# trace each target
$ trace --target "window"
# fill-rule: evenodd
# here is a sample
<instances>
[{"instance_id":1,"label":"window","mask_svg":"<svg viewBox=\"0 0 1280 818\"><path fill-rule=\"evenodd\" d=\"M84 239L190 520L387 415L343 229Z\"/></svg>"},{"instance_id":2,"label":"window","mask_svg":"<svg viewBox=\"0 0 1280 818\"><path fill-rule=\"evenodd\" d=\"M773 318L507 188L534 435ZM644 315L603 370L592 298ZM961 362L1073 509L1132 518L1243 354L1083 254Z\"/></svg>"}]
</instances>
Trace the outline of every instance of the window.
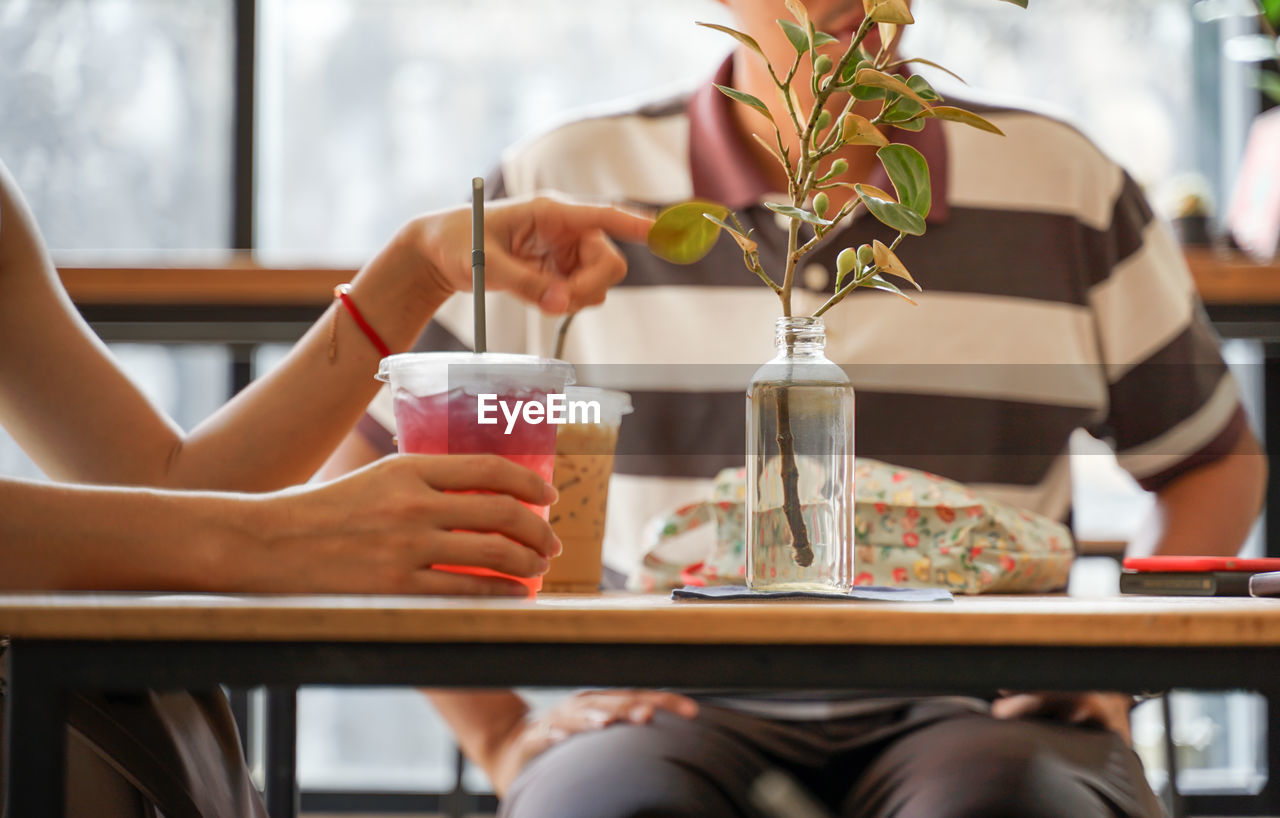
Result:
<instances>
[{"instance_id":1,"label":"window","mask_svg":"<svg viewBox=\"0 0 1280 818\"><path fill-rule=\"evenodd\" d=\"M1156 184L1178 171L1195 169L1194 130L1178 126L1191 119L1193 90L1192 21L1186 0L1133 0L1122 5L1099 0L1036 0L1027 10L985 0L916 0L913 10L920 22L903 32L906 51L928 56L961 75L971 86L1050 106L1069 117L1143 184ZM964 88L951 82L962 97Z\"/></svg>"},{"instance_id":2,"label":"window","mask_svg":"<svg viewBox=\"0 0 1280 818\"><path fill-rule=\"evenodd\" d=\"M0 107L5 113L0 133L0 159L10 168L29 201L51 247L57 250L169 250L226 246L230 215L231 0L18 0L0 6L0 54L4 54L5 72L0 78Z\"/></svg>"},{"instance_id":3,"label":"window","mask_svg":"<svg viewBox=\"0 0 1280 818\"><path fill-rule=\"evenodd\" d=\"M297 254L352 254L357 258L375 248L411 214L466 200L472 178L494 168L502 148L578 108L671 83L708 77L730 48L725 36L694 26L694 20L724 20L724 9L709 0L600 0L588 4L573 0L486 0L464 3L448 0L261 0L259 129L260 173L259 243L262 249Z\"/></svg>"}]
</instances>

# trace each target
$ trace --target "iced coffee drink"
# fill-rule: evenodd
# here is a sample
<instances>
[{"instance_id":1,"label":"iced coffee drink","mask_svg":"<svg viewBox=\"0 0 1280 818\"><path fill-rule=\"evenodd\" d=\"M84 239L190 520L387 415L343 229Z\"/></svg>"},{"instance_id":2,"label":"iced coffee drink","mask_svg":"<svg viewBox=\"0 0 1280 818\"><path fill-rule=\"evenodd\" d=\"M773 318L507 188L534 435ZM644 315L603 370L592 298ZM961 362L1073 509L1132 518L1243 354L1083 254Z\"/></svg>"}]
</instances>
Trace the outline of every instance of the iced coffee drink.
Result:
<instances>
[{"instance_id":1,"label":"iced coffee drink","mask_svg":"<svg viewBox=\"0 0 1280 818\"><path fill-rule=\"evenodd\" d=\"M557 433L554 472L554 484L559 492L559 500L550 509L550 523L563 545L563 553L552 559L550 569L543 577L543 591L567 593L590 593L599 590L602 573L602 548L605 532L608 490L613 468L614 454L622 415L631 411L629 396L622 392L584 387L569 387L564 391L571 406L574 401L597 404L599 414L585 419L599 422L575 422L560 426Z\"/></svg>"}]
</instances>

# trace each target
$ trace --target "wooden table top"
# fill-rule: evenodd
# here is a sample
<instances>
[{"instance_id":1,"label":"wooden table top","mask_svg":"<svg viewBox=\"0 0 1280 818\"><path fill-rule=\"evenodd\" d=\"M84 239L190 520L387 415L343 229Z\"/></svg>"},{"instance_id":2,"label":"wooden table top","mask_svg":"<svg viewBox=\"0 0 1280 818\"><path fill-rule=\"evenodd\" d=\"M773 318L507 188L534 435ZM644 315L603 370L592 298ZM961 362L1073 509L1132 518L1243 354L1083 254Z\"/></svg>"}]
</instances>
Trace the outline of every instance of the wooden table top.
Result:
<instances>
[{"instance_id":1,"label":"wooden table top","mask_svg":"<svg viewBox=\"0 0 1280 818\"><path fill-rule=\"evenodd\" d=\"M62 259L58 269L64 285L78 305L153 304L187 304L323 306L331 302L333 286L351 279L357 270L348 266L296 265L263 265L253 254L242 252L182 253L147 263L114 262L87 264L69 257ZM1259 263L1239 254L1228 254L1205 248L1185 248L1184 255L1204 302L1211 304L1280 304L1280 262Z\"/></svg>"},{"instance_id":2,"label":"wooden table top","mask_svg":"<svg viewBox=\"0 0 1280 818\"><path fill-rule=\"evenodd\" d=\"M536 602L510 599L340 596L252 596L98 593L0 594L0 634L31 639L430 642L533 642L651 644L879 644L1146 646L1280 646L1280 600L1242 598L1007 596L959 597L952 603L793 602L767 601L717 602L673 602L667 596L616 594L594 595L542 595Z\"/></svg>"},{"instance_id":3,"label":"wooden table top","mask_svg":"<svg viewBox=\"0 0 1280 818\"><path fill-rule=\"evenodd\" d=\"M65 288L78 305L130 305L147 304L180 305L327 306L333 299L333 288L338 284L351 281L356 269L312 266L261 267L246 254L236 254L218 263L185 263L151 266L59 266L59 274Z\"/></svg>"}]
</instances>

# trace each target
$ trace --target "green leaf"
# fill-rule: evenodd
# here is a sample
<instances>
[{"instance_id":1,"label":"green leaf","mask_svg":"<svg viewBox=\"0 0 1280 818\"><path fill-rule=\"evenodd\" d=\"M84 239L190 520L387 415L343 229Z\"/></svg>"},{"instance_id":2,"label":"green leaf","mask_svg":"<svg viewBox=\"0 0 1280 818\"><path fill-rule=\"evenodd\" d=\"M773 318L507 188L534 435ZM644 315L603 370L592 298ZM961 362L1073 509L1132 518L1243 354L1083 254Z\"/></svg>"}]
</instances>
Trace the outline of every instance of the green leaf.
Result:
<instances>
[{"instance_id":1,"label":"green leaf","mask_svg":"<svg viewBox=\"0 0 1280 818\"><path fill-rule=\"evenodd\" d=\"M647 243L651 252L663 259L678 264L691 264L705 257L713 247L720 233L720 227L706 218L709 213L722 221L730 212L728 207L707 201L692 200L667 207L659 213L648 234Z\"/></svg>"},{"instance_id":2,"label":"green leaf","mask_svg":"<svg viewBox=\"0 0 1280 818\"><path fill-rule=\"evenodd\" d=\"M1007 2L1019 6L1024 9L1028 7L1028 0L1003 0L1003 2Z\"/></svg>"},{"instance_id":3,"label":"green leaf","mask_svg":"<svg viewBox=\"0 0 1280 818\"><path fill-rule=\"evenodd\" d=\"M793 219L797 219L813 225L827 227L835 223L817 216L807 211L788 205L779 204L771 202L765 202L764 206L773 211Z\"/></svg>"},{"instance_id":4,"label":"green leaf","mask_svg":"<svg viewBox=\"0 0 1280 818\"><path fill-rule=\"evenodd\" d=\"M750 252L758 249L758 243L753 240L747 235L743 234L713 213L703 213L704 218L729 233L742 250Z\"/></svg>"},{"instance_id":5,"label":"green leaf","mask_svg":"<svg viewBox=\"0 0 1280 818\"><path fill-rule=\"evenodd\" d=\"M840 74L839 80L839 84L845 86L853 84L857 71L865 67L874 67L874 63L871 60L860 47L857 54L844 67Z\"/></svg>"},{"instance_id":6,"label":"green leaf","mask_svg":"<svg viewBox=\"0 0 1280 818\"><path fill-rule=\"evenodd\" d=\"M1005 135L998 127L982 117L966 110L949 106L936 106L931 109L933 117L944 120L959 122L984 131L1003 136Z\"/></svg>"},{"instance_id":7,"label":"green leaf","mask_svg":"<svg viewBox=\"0 0 1280 818\"><path fill-rule=\"evenodd\" d=\"M908 86L917 92L922 98L932 101L939 101L943 99L924 77L919 75L913 75L907 79Z\"/></svg>"},{"instance_id":8,"label":"green leaf","mask_svg":"<svg viewBox=\"0 0 1280 818\"><path fill-rule=\"evenodd\" d=\"M712 23L698 22L697 25L725 33L733 37L745 46L767 60L761 48L755 39L744 33L722 25Z\"/></svg>"},{"instance_id":9,"label":"green leaf","mask_svg":"<svg viewBox=\"0 0 1280 818\"><path fill-rule=\"evenodd\" d=\"M864 283L860 285L872 289L880 290L896 294L913 305L917 305L916 302L904 293L898 287L881 276L877 275L873 275Z\"/></svg>"},{"instance_id":10,"label":"green leaf","mask_svg":"<svg viewBox=\"0 0 1280 818\"><path fill-rule=\"evenodd\" d=\"M1260 89L1274 101L1280 104L1280 75L1272 71L1262 71L1259 75L1258 84Z\"/></svg>"},{"instance_id":11,"label":"green leaf","mask_svg":"<svg viewBox=\"0 0 1280 818\"><path fill-rule=\"evenodd\" d=\"M927 101L898 76L892 76L872 68L862 68L855 75L856 84L880 88L897 93L914 101L925 107L928 107Z\"/></svg>"},{"instance_id":12,"label":"green leaf","mask_svg":"<svg viewBox=\"0 0 1280 818\"><path fill-rule=\"evenodd\" d=\"M861 200L871 214L879 221L889 227L900 232L918 236L924 234L926 226L924 218L918 213L902 204L890 201L871 195L864 185L854 185Z\"/></svg>"},{"instance_id":13,"label":"green leaf","mask_svg":"<svg viewBox=\"0 0 1280 818\"><path fill-rule=\"evenodd\" d=\"M727 96L734 100L747 105L759 111L769 118L772 123L773 120L772 116L766 105L759 99L751 95L726 86L716 84L715 87Z\"/></svg>"},{"instance_id":14,"label":"green leaf","mask_svg":"<svg viewBox=\"0 0 1280 818\"><path fill-rule=\"evenodd\" d=\"M815 49L831 43L838 43L839 41L837 37L822 31L815 31L813 39Z\"/></svg>"},{"instance_id":15,"label":"green leaf","mask_svg":"<svg viewBox=\"0 0 1280 818\"><path fill-rule=\"evenodd\" d=\"M1261 0L1264 14L1270 24L1274 28L1280 27L1280 0Z\"/></svg>"},{"instance_id":16,"label":"green leaf","mask_svg":"<svg viewBox=\"0 0 1280 818\"><path fill-rule=\"evenodd\" d=\"M917 117L926 109L914 101L902 97L898 97L882 109L880 116L882 120L891 123L903 122Z\"/></svg>"},{"instance_id":17,"label":"green leaf","mask_svg":"<svg viewBox=\"0 0 1280 818\"><path fill-rule=\"evenodd\" d=\"M931 205L931 186L927 161L919 151L909 145L893 144L877 150L877 155L885 169L898 195L899 202L922 217L927 216Z\"/></svg>"},{"instance_id":18,"label":"green leaf","mask_svg":"<svg viewBox=\"0 0 1280 818\"><path fill-rule=\"evenodd\" d=\"M912 24L914 20L906 0L863 0L865 14L872 22L883 23Z\"/></svg>"},{"instance_id":19,"label":"green leaf","mask_svg":"<svg viewBox=\"0 0 1280 818\"><path fill-rule=\"evenodd\" d=\"M925 117L921 117L899 122L892 123L893 127L899 128L904 130L916 132L923 130L925 123Z\"/></svg>"},{"instance_id":20,"label":"green leaf","mask_svg":"<svg viewBox=\"0 0 1280 818\"><path fill-rule=\"evenodd\" d=\"M802 54L808 51L809 47L809 41L808 34L797 24L788 20L779 19L777 22L784 32L798 54Z\"/></svg>"}]
</instances>

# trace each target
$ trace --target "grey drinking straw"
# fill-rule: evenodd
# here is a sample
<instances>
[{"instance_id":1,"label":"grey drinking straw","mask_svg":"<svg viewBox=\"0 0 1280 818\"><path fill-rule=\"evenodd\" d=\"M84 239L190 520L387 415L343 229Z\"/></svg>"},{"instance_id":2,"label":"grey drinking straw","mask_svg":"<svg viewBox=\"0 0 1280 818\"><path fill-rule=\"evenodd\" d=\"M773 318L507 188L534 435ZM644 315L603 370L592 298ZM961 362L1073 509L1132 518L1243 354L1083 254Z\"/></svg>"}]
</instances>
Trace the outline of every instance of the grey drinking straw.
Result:
<instances>
[{"instance_id":1,"label":"grey drinking straw","mask_svg":"<svg viewBox=\"0 0 1280 818\"><path fill-rule=\"evenodd\" d=\"M483 223L484 215L484 182L482 177L474 177L473 182L472 213L472 253L474 312L474 352L483 353L487 351L485 308L485 287L484 227Z\"/></svg>"}]
</instances>

